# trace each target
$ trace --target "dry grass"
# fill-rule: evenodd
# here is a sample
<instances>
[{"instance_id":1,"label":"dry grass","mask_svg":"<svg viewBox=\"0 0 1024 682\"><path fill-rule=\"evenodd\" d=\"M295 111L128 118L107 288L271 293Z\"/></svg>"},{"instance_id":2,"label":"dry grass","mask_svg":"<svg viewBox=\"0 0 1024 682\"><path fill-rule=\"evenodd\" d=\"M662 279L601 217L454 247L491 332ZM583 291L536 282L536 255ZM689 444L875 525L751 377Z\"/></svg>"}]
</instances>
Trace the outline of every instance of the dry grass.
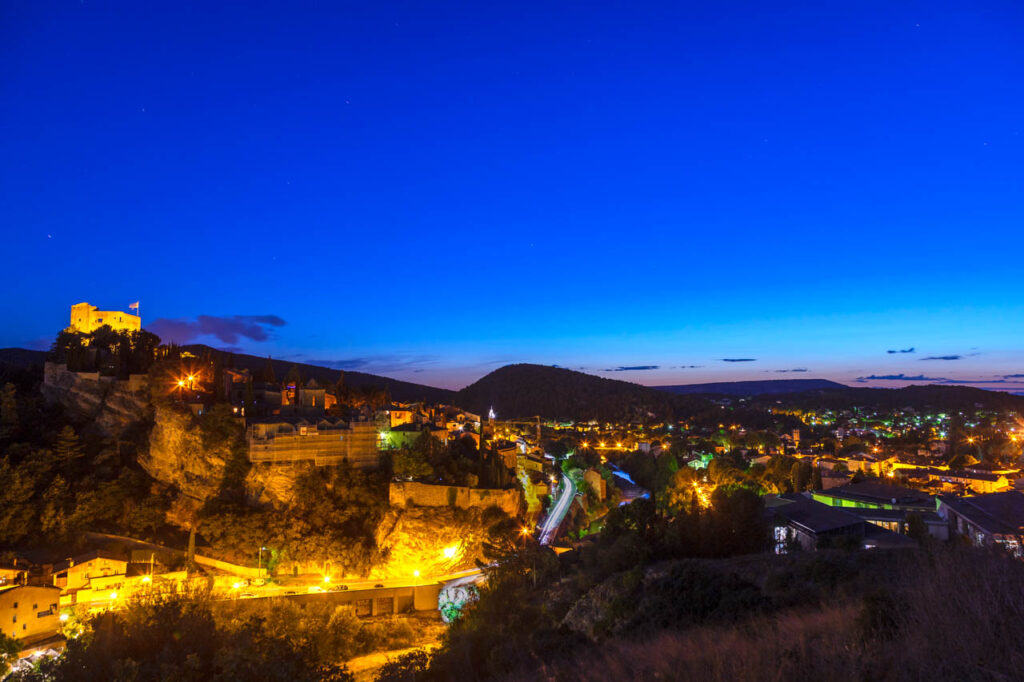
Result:
<instances>
[{"instance_id":1,"label":"dry grass","mask_svg":"<svg viewBox=\"0 0 1024 682\"><path fill-rule=\"evenodd\" d=\"M766 617L754 617L735 626L712 626L662 632L646 640L616 639L533 671L510 675L509 680L537 680L615 682L626 680L670 680L710 682L756 681L760 682L839 681L991 681L1024 679L1024 564L995 555L943 547L931 553L908 553L893 569L893 573L876 594L882 598L826 604L818 608L791 609ZM882 627L866 627L870 614Z\"/></svg>"}]
</instances>

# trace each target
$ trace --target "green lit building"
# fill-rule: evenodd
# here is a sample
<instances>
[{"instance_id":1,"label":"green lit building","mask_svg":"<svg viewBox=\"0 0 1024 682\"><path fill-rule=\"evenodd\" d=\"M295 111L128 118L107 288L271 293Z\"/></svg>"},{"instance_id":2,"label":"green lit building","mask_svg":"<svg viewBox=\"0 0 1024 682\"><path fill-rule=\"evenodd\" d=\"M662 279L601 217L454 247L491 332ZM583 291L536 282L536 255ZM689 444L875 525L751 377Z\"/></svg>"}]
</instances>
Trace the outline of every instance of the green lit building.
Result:
<instances>
[{"instance_id":1,"label":"green lit building","mask_svg":"<svg viewBox=\"0 0 1024 682\"><path fill-rule=\"evenodd\" d=\"M813 491L812 496L816 502L836 507L931 512L936 511L936 504L933 497L919 491L899 486L873 481L856 482L822 491Z\"/></svg>"}]
</instances>

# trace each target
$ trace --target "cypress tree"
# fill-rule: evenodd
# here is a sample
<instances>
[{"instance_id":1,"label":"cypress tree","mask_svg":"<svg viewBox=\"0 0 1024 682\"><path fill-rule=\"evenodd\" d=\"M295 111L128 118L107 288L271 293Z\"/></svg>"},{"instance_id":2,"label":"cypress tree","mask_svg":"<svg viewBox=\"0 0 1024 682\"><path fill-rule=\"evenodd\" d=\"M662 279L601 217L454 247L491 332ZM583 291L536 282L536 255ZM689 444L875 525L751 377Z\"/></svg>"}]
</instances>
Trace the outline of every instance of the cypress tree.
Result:
<instances>
[{"instance_id":1,"label":"cypress tree","mask_svg":"<svg viewBox=\"0 0 1024 682\"><path fill-rule=\"evenodd\" d=\"M275 384L277 380L275 374L271 357L268 355L263 372L262 381L269 384Z\"/></svg>"},{"instance_id":2,"label":"cypress tree","mask_svg":"<svg viewBox=\"0 0 1024 682\"><path fill-rule=\"evenodd\" d=\"M62 464L66 473L70 471L75 462L83 456L84 452L78 436L71 426L65 426L59 434L55 448L56 459Z\"/></svg>"}]
</instances>

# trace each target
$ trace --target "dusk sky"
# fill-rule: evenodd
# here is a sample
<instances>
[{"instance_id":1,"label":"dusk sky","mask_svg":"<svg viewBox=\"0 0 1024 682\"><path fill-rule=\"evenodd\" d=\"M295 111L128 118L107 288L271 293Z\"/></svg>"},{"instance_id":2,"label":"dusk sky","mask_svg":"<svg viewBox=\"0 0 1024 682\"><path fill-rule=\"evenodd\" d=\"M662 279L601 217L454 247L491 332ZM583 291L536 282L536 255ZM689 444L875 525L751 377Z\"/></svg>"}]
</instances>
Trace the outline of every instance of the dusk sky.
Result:
<instances>
[{"instance_id":1,"label":"dusk sky","mask_svg":"<svg viewBox=\"0 0 1024 682\"><path fill-rule=\"evenodd\" d=\"M728 380L820 377L868 387L963 381L1001 390L1024 391L1024 11L1021 2L702 3L75 2L11 0L0 4L0 219L5 257L0 346L44 348L68 321L69 305L82 301L121 311L138 299L144 324L167 340L194 342L457 388L508 362L552 364L650 385Z\"/></svg>"}]
</instances>

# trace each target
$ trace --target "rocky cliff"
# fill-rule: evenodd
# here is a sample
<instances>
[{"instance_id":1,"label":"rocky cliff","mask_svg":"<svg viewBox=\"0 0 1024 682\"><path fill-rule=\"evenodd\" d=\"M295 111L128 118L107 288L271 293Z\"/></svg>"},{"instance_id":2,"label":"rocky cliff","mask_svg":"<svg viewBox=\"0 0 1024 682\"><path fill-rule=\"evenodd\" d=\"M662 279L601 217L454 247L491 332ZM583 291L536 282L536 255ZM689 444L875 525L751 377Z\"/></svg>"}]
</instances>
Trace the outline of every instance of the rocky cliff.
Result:
<instances>
[{"instance_id":1,"label":"rocky cliff","mask_svg":"<svg viewBox=\"0 0 1024 682\"><path fill-rule=\"evenodd\" d=\"M127 380L120 380L95 373L72 372L67 370L66 365L46 362L44 366L44 380L40 391L48 402L59 404L80 420L89 422L105 436L120 437L133 425L148 418L150 413L148 384L146 375L133 375Z\"/></svg>"},{"instance_id":2,"label":"rocky cliff","mask_svg":"<svg viewBox=\"0 0 1024 682\"><path fill-rule=\"evenodd\" d=\"M423 575L435 576L474 567L474 559L482 557L482 545L489 527L505 515L498 508L482 509L460 509L451 507L399 509L392 507L379 524L375 539L377 545L387 556L387 561L373 572L376 577L407 577L418 571Z\"/></svg>"},{"instance_id":3,"label":"rocky cliff","mask_svg":"<svg viewBox=\"0 0 1024 682\"><path fill-rule=\"evenodd\" d=\"M228 464L235 455L230 441L214 443L205 442L193 415L167 406L157 406L154 410L154 421L150 436L148 449L139 455L139 464L154 479L169 486L173 486L190 498L202 502L217 494L221 487ZM311 465L273 466L264 464L251 466L243 483L251 501L280 507L290 501L295 480Z\"/></svg>"},{"instance_id":4,"label":"rocky cliff","mask_svg":"<svg viewBox=\"0 0 1024 682\"><path fill-rule=\"evenodd\" d=\"M169 407L157 406L154 412L154 423L150 434L149 448L140 454L138 462L147 473L159 482L177 487L182 493L196 500L203 501L216 494L220 487L227 463L231 457L230 447L226 444L219 447L204 446L203 439L191 413L182 412Z\"/></svg>"}]
</instances>

